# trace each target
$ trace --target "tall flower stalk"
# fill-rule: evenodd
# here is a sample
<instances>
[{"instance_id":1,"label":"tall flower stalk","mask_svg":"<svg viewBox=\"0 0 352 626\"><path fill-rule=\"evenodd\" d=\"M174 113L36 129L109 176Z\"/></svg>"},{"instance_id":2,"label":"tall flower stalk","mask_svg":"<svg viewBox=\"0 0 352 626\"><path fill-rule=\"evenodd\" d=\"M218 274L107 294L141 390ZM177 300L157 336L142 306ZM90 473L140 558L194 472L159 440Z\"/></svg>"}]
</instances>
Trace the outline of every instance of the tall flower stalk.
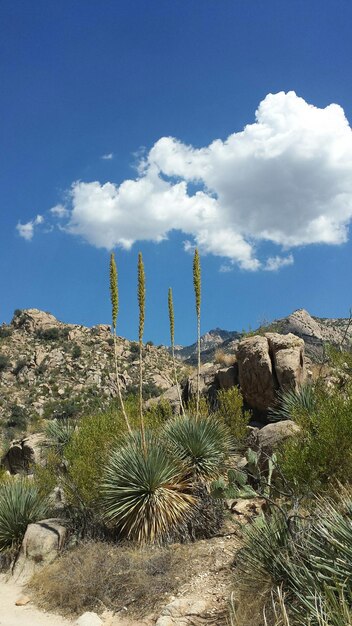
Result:
<instances>
[{"instance_id":1,"label":"tall flower stalk","mask_svg":"<svg viewBox=\"0 0 352 626\"><path fill-rule=\"evenodd\" d=\"M142 444L145 451L146 448L145 431L144 425L143 406L143 357L142 353L143 345L143 339L145 316L145 274L142 253L139 251L138 258L138 294L139 316L139 400L140 420L142 440Z\"/></svg>"},{"instance_id":2,"label":"tall flower stalk","mask_svg":"<svg viewBox=\"0 0 352 626\"><path fill-rule=\"evenodd\" d=\"M116 326L119 305L118 290L118 276L114 253L111 253L110 260L110 291L112 310L112 330L114 342L114 357L116 378L116 382L119 400L121 408L126 424L129 433L132 432L125 408L124 403L122 398L118 367L117 356Z\"/></svg>"},{"instance_id":3,"label":"tall flower stalk","mask_svg":"<svg viewBox=\"0 0 352 626\"><path fill-rule=\"evenodd\" d=\"M196 420L199 416L200 388L200 320L201 298L201 274L200 259L199 255L198 248L196 248L194 253L193 266L193 281L194 287L196 308L197 322L197 383L196 406Z\"/></svg>"},{"instance_id":4,"label":"tall flower stalk","mask_svg":"<svg viewBox=\"0 0 352 626\"><path fill-rule=\"evenodd\" d=\"M185 415L182 399L179 383L178 382L176 366L174 346L174 313L173 300L172 289L169 287L168 296L169 323L170 325L170 336L172 355L173 367L174 373L174 377L179 399L180 404L180 408L182 415Z\"/></svg>"}]
</instances>

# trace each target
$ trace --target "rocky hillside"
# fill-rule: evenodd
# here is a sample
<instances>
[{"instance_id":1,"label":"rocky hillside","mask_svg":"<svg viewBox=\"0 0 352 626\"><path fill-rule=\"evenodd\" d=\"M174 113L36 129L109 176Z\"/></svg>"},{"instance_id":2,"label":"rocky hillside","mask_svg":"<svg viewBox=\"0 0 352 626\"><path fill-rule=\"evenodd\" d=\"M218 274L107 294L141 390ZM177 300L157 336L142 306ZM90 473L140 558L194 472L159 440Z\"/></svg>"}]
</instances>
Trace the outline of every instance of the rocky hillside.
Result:
<instances>
[{"instance_id":1,"label":"rocky hillside","mask_svg":"<svg viewBox=\"0 0 352 626\"><path fill-rule=\"evenodd\" d=\"M330 343L336 345L342 344L347 348L352 340L352 322L347 318L322 318L311 316L305 309L300 309L287 316L250 332L249 335L259 334L263 335L267 332L277 332L283 334L293 333L304 340L307 354L314 360L321 358L325 344ZM215 329L202 336L201 343L201 358L203 363L214 361L216 351L220 349L227 353L233 353L237 346L239 339L245 335L244 333ZM196 343L186 347L178 347L177 354L178 358L192 364L196 363Z\"/></svg>"},{"instance_id":2,"label":"rocky hillside","mask_svg":"<svg viewBox=\"0 0 352 626\"><path fill-rule=\"evenodd\" d=\"M78 415L90 406L107 402L116 395L116 387L113 363L113 343L109 325L98 325L91 328L59 322L52 314L35 309L16 311L11 323L0 325L0 424L4 428L20 430L37 419ZM158 395L173 385L171 359L166 348L146 345L144 349L145 377L144 393L146 398ZM121 382L126 391L135 389L138 381L139 363L139 353L138 344L119 337L117 341ZM180 363L180 377L186 370Z\"/></svg>"}]
</instances>

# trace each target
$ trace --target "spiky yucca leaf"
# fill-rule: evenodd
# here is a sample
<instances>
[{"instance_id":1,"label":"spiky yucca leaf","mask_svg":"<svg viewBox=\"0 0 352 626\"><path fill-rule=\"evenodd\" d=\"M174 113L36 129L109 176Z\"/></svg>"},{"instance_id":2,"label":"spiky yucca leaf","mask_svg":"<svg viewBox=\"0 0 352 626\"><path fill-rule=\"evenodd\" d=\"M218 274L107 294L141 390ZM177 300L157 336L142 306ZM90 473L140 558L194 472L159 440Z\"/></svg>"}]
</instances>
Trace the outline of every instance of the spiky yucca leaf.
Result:
<instances>
[{"instance_id":1,"label":"spiky yucca leaf","mask_svg":"<svg viewBox=\"0 0 352 626\"><path fill-rule=\"evenodd\" d=\"M121 534L141 542L146 542L162 540L186 520L196 500L190 494L190 485L178 463L170 457L167 451L153 435L145 432L145 442L140 435L134 433L121 448L114 452L106 469L102 485L102 502L103 514L106 521L115 525Z\"/></svg>"},{"instance_id":2,"label":"spiky yucca leaf","mask_svg":"<svg viewBox=\"0 0 352 626\"><path fill-rule=\"evenodd\" d=\"M287 390L281 390L277 392L278 405L269 409L268 416L272 421L276 421L284 419L294 420L296 415L309 414L313 412L317 405L317 401L314 386L310 383L306 383L296 390L291 389Z\"/></svg>"},{"instance_id":3,"label":"spiky yucca leaf","mask_svg":"<svg viewBox=\"0 0 352 626\"><path fill-rule=\"evenodd\" d=\"M49 421L46 427L46 434L52 446L53 446L60 452L64 451L63 450L70 441L77 427L76 422L71 419L55 419L50 421Z\"/></svg>"},{"instance_id":4,"label":"spiky yucca leaf","mask_svg":"<svg viewBox=\"0 0 352 626\"><path fill-rule=\"evenodd\" d=\"M212 479L217 477L220 473L224 462L229 453L231 438L228 430L222 423L209 417L199 417L197 421L188 416L180 416L175 418L167 424L164 430L164 437L171 449L173 454L182 462L189 473L200 479Z\"/></svg>"},{"instance_id":5,"label":"spiky yucca leaf","mask_svg":"<svg viewBox=\"0 0 352 626\"><path fill-rule=\"evenodd\" d=\"M22 540L28 524L35 522L46 517L48 513L48 505L46 499L40 496L36 486L33 482L26 478L17 478L16 480L10 479L5 479L0 485L0 552L8 548L19 546Z\"/></svg>"}]
</instances>

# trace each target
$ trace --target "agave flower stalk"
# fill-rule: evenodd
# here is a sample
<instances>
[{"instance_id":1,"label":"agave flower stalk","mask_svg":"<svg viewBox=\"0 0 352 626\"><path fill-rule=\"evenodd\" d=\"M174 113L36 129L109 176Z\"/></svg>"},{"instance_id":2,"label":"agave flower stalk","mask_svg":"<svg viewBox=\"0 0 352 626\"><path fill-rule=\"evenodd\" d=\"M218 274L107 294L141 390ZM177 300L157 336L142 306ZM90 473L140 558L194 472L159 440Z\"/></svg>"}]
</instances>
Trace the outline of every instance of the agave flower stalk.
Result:
<instances>
[{"instance_id":1,"label":"agave flower stalk","mask_svg":"<svg viewBox=\"0 0 352 626\"><path fill-rule=\"evenodd\" d=\"M200 259L199 255L198 248L196 248L194 253L193 266L193 280L195 295L196 310L197 320L197 383L196 406L196 419L198 419L199 413L200 389L200 320L201 298L201 274Z\"/></svg>"},{"instance_id":2,"label":"agave flower stalk","mask_svg":"<svg viewBox=\"0 0 352 626\"><path fill-rule=\"evenodd\" d=\"M142 353L143 345L143 339L145 315L145 274L142 253L139 251L138 258L138 294L139 316L139 400L140 420L142 440L143 449L147 448L146 447L144 422L143 409L143 357Z\"/></svg>"},{"instance_id":3,"label":"agave flower stalk","mask_svg":"<svg viewBox=\"0 0 352 626\"><path fill-rule=\"evenodd\" d=\"M110 290L112 310L112 331L114 342L114 356L116 380L118 395L121 408L126 424L128 432L131 433L132 431L125 408L122 396L121 389L118 367L117 356L116 326L119 305L118 290L118 276L114 253L112 253L110 257Z\"/></svg>"},{"instance_id":4,"label":"agave flower stalk","mask_svg":"<svg viewBox=\"0 0 352 626\"><path fill-rule=\"evenodd\" d=\"M170 336L172 355L173 366L175 383L176 385L182 415L185 415L179 383L178 382L176 366L174 346L174 313L173 300L172 289L169 287L168 296L169 323L170 325Z\"/></svg>"}]
</instances>

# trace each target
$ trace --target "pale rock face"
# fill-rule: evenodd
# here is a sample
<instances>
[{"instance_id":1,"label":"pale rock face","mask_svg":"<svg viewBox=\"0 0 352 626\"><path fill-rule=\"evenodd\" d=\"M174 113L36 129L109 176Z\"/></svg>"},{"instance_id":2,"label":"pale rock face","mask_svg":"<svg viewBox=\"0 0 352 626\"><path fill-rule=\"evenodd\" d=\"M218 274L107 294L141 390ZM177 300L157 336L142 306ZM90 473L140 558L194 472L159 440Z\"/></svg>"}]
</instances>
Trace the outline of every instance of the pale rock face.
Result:
<instances>
[{"instance_id":1,"label":"pale rock face","mask_svg":"<svg viewBox=\"0 0 352 626\"><path fill-rule=\"evenodd\" d=\"M262 411L266 411L275 401L275 393L277 386L273 372L273 366L269 352L269 343L267 337L257 336L244 339L238 343L237 358L239 370L239 380L240 386L245 402L252 408Z\"/></svg>"},{"instance_id":2,"label":"pale rock face","mask_svg":"<svg viewBox=\"0 0 352 626\"><path fill-rule=\"evenodd\" d=\"M17 580L26 581L39 568L54 561L63 547L66 539L66 529L62 524L62 520L48 519L33 523L28 525L22 544L19 556L15 566L14 575Z\"/></svg>"},{"instance_id":3,"label":"pale rock face","mask_svg":"<svg viewBox=\"0 0 352 626\"><path fill-rule=\"evenodd\" d=\"M247 338L239 342L237 352L237 357L239 372L239 382L244 399L249 407L260 412L265 412L276 403L276 394L278 389L297 389L305 382L306 374L304 359L304 341L292 334L282 335L275 333L267 333L264 337L259 335Z\"/></svg>"},{"instance_id":4,"label":"pale rock face","mask_svg":"<svg viewBox=\"0 0 352 626\"><path fill-rule=\"evenodd\" d=\"M15 328L21 328L29 332L33 332L44 329L49 328L60 325L60 322L56 319L54 315L37 309L27 309L21 312L22 313L13 317L12 324Z\"/></svg>"},{"instance_id":5,"label":"pale rock face","mask_svg":"<svg viewBox=\"0 0 352 626\"><path fill-rule=\"evenodd\" d=\"M93 612L86 612L78 618L75 623L75 626L102 626L103 622L97 614Z\"/></svg>"},{"instance_id":6,"label":"pale rock face","mask_svg":"<svg viewBox=\"0 0 352 626\"><path fill-rule=\"evenodd\" d=\"M304 359L304 341L291 333L283 336L275 333L267 333L266 336L269 342L269 349L272 354L274 368L280 389L293 389L297 390L304 382L306 377L306 373Z\"/></svg>"}]
</instances>

